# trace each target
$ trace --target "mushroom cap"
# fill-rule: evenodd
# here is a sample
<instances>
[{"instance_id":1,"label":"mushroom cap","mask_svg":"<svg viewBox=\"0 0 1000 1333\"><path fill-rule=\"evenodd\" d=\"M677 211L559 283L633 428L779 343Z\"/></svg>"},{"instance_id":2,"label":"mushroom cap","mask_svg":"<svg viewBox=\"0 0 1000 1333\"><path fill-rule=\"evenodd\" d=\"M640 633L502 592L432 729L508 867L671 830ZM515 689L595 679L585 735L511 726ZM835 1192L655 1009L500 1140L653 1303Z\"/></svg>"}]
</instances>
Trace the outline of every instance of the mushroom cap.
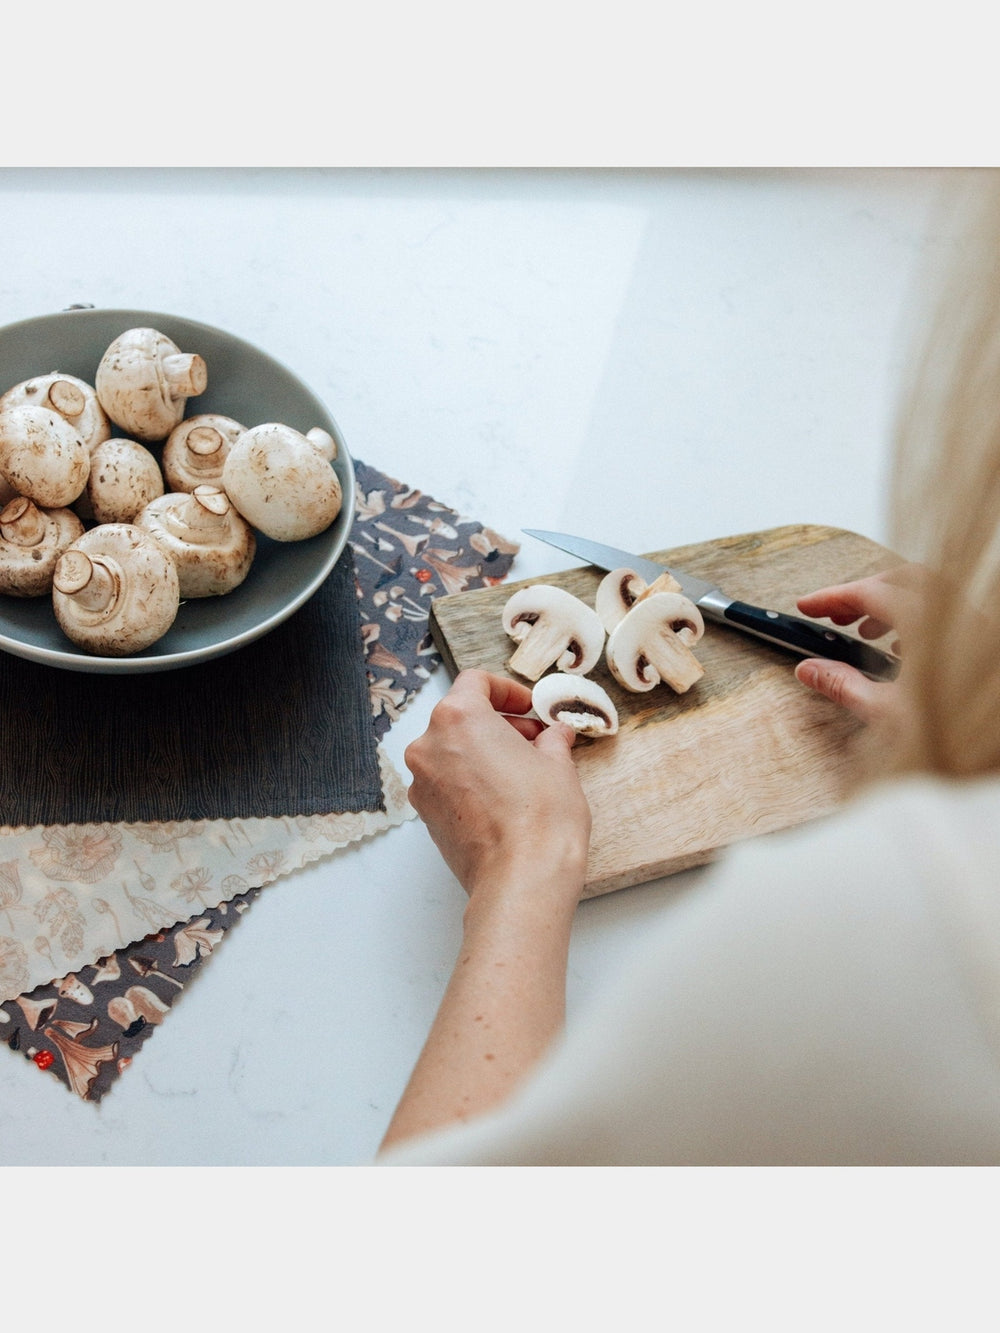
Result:
<instances>
[{"instance_id":1,"label":"mushroom cap","mask_svg":"<svg viewBox=\"0 0 1000 1333\"><path fill-rule=\"evenodd\" d=\"M136 517L136 524L151 533L173 558L177 567L181 598L194 598L224 595L245 581L256 551L256 538L251 528L234 507L225 492L216 487L199 486L192 492L168 493L150 502Z\"/></svg>"},{"instance_id":2,"label":"mushroom cap","mask_svg":"<svg viewBox=\"0 0 1000 1333\"><path fill-rule=\"evenodd\" d=\"M504 631L519 644L507 663L510 669L530 680L536 680L551 667L572 674L586 674L597 662L604 646L605 632L597 613L578 598L564 589L549 584L530 584L515 591L505 604L502 619Z\"/></svg>"},{"instance_id":3,"label":"mushroom cap","mask_svg":"<svg viewBox=\"0 0 1000 1333\"><path fill-rule=\"evenodd\" d=\"M136 441L115 437L96 445L90 455L90 472L85 490L77 502L77 511L84 519L104 523L130 523L146 504L164 493L164 480L157 460L151 452Z\"/></svg>"},{"instance_id":4,"label":"mushroom cap","mask_svg":"<svg viewBox=\"0 0 1000 1333\"><path fill-rule=\"evenodd\" d=\"M635 571L625 566L608 572L601 581L595 597L595 608L606 630L610 634L635 603L657 593L666 591L679 592L682 587L666 569L651 585Z\"/></svg>"},{"instance_id":5,"label":"mushroom cap","mask_svg":"<svg viewBox=\"0 0 1000 1333\"><path fill-rule=\"evenodd\" d=\"M59 413L73 426L90 450L111 435L111 424L98 399L95 388L84 380L63 372L54 371L21 382L8 390L0 398L0 411L9 406L26 405L42 406Z\"/></svg>"},{"instance_id":6,"label":"mushroom cap","mask_svg":"<svg viewBox=\"0 0 1000 1333\"><path fill-rule=\"evenodd\" d=\"M179 579L173 559L150 534L133 524L102 524L87 531L67 548L58 559L53 578L52 607L61 630L77 645L98 656L126 656L143 650L163 636L174 622L179 606Z\"/></svg>"},{"instance_id":7,"label":"mushroom cap","mask_svg":"<svg viewBox=\"0 0 1000 1333\"><path fill-rule=\"evenodd\" d=\"M170 433L163 446L162 467L167 486L171 492L190 492L201 484L221 485L223 467L231 447L247 427L235 420L220 413L202 413L183 419Z\"/></svg>"},{"instance_id":8,"label":"mushroom cap","mask_svg":"<svg viewBox=\"0 0 1000 1333\"><path fill-rule=\"evenodd\" d=\"M562 673L551 673L541 677L532 689L532 703L534 710L547 726L560 720L582 736L605 737L617 734L619 723L618 715L613 701L599 684L588 677Z\"/></svg>"},{"instance_id":9,"label":"mushroom cap","mask_svg":"<svg viewBox=\"0 0 1000 1333\"><path fill-rule=\"evenodd\" d=\"M667 592L655 594L636 603L609 636L605 654L608 668L621 685L633 692L646 692L663 680L679 693L685 692L705 673L689 646L699 640L705 628L698 606L681 593Z\"/></svg>"},{"instance_id":10,"label":"mushroom cap","mask_svg":"<svg viewBox=\"0 0 1000 1333\"><path fill-rule=\"evenodd\" d=\"M207 369L203 358L196 354L186 354L167 336L152 328L141 327L124 331L106 349L96 370L95 387L100 404L114 424L145 443L164 440L184 416L187 400L204 392L207 387Z\"/></svg>"},{"instance_id":11,"label":"mushroom cap","mask_svg":"<svg viewBox=\"0 0 1000 1333\"><path fill-rule=\"evenodd\" d=\"M44 508L60 508L72 504L84 490L90 471L89 451L82 437L64 416L46 407L23 404L9 407L0 412L0 472L17 494L26 496Z\"/></svg>"},{"instance_id":12,"label":"mushroom cap","mask_svg":"<svg viewBox=\"0 0 1000 1333\"><path fill-rule=\"evenodd\" d=\"M17 597L38 597L51 592L54 567L62 551L84 532L83 522L69 508L41 509L26 497L16 497L0 510L0 592Z\"/></svg>"},{"instance_id":13,"label":"mushroom cap","mask_svg":"<svg viewBox=\"0 0 1000 1333\"><path fill-rule=\"evenodd\" d=\"M340 512L342 501L341 484L329 460L319 448L303 434L281 423L271 422L252 427L242 434L231 448L224 465L222 484L236 508L250 524L276 541L296 541L314 536L328 528Z\"/></svg>"}]
</instances>

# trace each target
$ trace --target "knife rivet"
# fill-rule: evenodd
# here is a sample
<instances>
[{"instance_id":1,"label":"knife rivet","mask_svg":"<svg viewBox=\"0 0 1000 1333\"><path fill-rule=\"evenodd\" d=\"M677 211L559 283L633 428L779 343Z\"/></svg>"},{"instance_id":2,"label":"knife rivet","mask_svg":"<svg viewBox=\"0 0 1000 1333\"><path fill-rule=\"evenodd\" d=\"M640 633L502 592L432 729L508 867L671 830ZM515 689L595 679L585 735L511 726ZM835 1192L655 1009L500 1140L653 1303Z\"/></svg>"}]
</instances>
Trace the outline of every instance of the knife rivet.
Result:
<instances>
[{"instance_id":1,"label":"knife rivet","mask_svg":"<svg viewBox=\"0 0 1000 1333\"><path fill-rule=\"evenodd\" d=\"M833 631L827 630L824 633L824 637L829 641L833 641L838 637Z\"/></svg>"},{"instance_id":2,"label":"knife rivet","mask_svg":"<svg viewBox=\"0 0 1000 1333\"><path fill-rule=\"evenodd\" d=\"M767 610L766 613L767 617L772 619L776 619L779 617L779 613L773 610Z\"/></svg>"}]
</instances>

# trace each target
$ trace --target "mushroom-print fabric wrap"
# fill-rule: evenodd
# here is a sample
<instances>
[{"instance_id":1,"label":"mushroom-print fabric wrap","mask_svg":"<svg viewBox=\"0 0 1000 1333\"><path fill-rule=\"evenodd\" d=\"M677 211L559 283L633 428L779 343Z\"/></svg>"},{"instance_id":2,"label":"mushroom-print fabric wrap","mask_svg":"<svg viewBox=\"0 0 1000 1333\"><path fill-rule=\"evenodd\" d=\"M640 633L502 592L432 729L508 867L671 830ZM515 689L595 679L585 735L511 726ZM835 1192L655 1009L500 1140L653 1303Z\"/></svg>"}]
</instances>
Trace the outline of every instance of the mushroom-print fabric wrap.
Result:
<instances>
[{"instance_id":1,"label":"mushroom-print fabric wrap","mask_svg":"<svg viewBox=\"0 0 1000 1333\"><path fill-rule=\"evenodd\" d=\"M356 460L358 504L351 540L356 659L361 665L364 728L379 778L375 791L362 779L351 803L320 813L207 820L154 819L132 823L110 821L0 829L0 1039L83 1098L94 1102L107 1092L251 904L261 889L288 872L411 817L403 783L377 744L440 661L427 628L430 600L447 593L497 583L507 576L518 548L478 522ZM5 695L0 661L0 701Z\"/></svg>"}]
</instances>

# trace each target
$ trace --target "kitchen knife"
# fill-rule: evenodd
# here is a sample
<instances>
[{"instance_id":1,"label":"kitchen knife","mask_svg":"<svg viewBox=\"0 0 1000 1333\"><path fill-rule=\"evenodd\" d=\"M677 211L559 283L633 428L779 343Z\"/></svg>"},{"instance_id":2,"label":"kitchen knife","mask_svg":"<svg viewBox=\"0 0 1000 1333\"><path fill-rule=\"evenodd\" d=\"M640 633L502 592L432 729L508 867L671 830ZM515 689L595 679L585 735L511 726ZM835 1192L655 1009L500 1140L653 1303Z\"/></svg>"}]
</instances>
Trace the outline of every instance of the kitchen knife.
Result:
<instances>
[{"instance_id":1,"label":"kitchen knife","mask_svg":"<svg viewBox=\"0 0 1000 1333\"><path fill-rule=\"evenodd\" d=\"M805 657L827 658L848 663L873 680L893 679L899 669L899 659L873 646L812 621L756 606L727 596L719 587L711 582L633 554L575 536L540 530L524 529L525 534L569 553L601 569L631 568L649 583L666 571L676 579L683 591L699 608L706 618L756 637Z\"/></svg>"}]
</instances>

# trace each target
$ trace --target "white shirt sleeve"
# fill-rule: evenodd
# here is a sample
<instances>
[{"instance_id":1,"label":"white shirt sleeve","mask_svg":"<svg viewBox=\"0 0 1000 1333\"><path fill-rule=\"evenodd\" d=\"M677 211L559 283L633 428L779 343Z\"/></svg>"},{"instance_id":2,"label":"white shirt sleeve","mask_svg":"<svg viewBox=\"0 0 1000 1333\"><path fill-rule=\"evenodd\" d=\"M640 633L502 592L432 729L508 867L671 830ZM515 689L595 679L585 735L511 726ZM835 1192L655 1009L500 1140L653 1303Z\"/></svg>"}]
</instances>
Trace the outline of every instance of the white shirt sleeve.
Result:
<instances>
[{"instance_id":1,"label":"white shirt sleeve","mask_svg":"<svg viewBox=\"0 0 1000 1333\"><path fill-rule=\"evenodd\" d=\"M571 1015L566 1034L516 1096L492 1113L399 1146L379 1159L385 1165L979 1164L1000 1162L1000 800L1000 783L962 789L913 780L875 793L832 818L735 848L696 888L667 907L657 929L615 984L579 1015Z\"/></svg>"}]
</instances>

